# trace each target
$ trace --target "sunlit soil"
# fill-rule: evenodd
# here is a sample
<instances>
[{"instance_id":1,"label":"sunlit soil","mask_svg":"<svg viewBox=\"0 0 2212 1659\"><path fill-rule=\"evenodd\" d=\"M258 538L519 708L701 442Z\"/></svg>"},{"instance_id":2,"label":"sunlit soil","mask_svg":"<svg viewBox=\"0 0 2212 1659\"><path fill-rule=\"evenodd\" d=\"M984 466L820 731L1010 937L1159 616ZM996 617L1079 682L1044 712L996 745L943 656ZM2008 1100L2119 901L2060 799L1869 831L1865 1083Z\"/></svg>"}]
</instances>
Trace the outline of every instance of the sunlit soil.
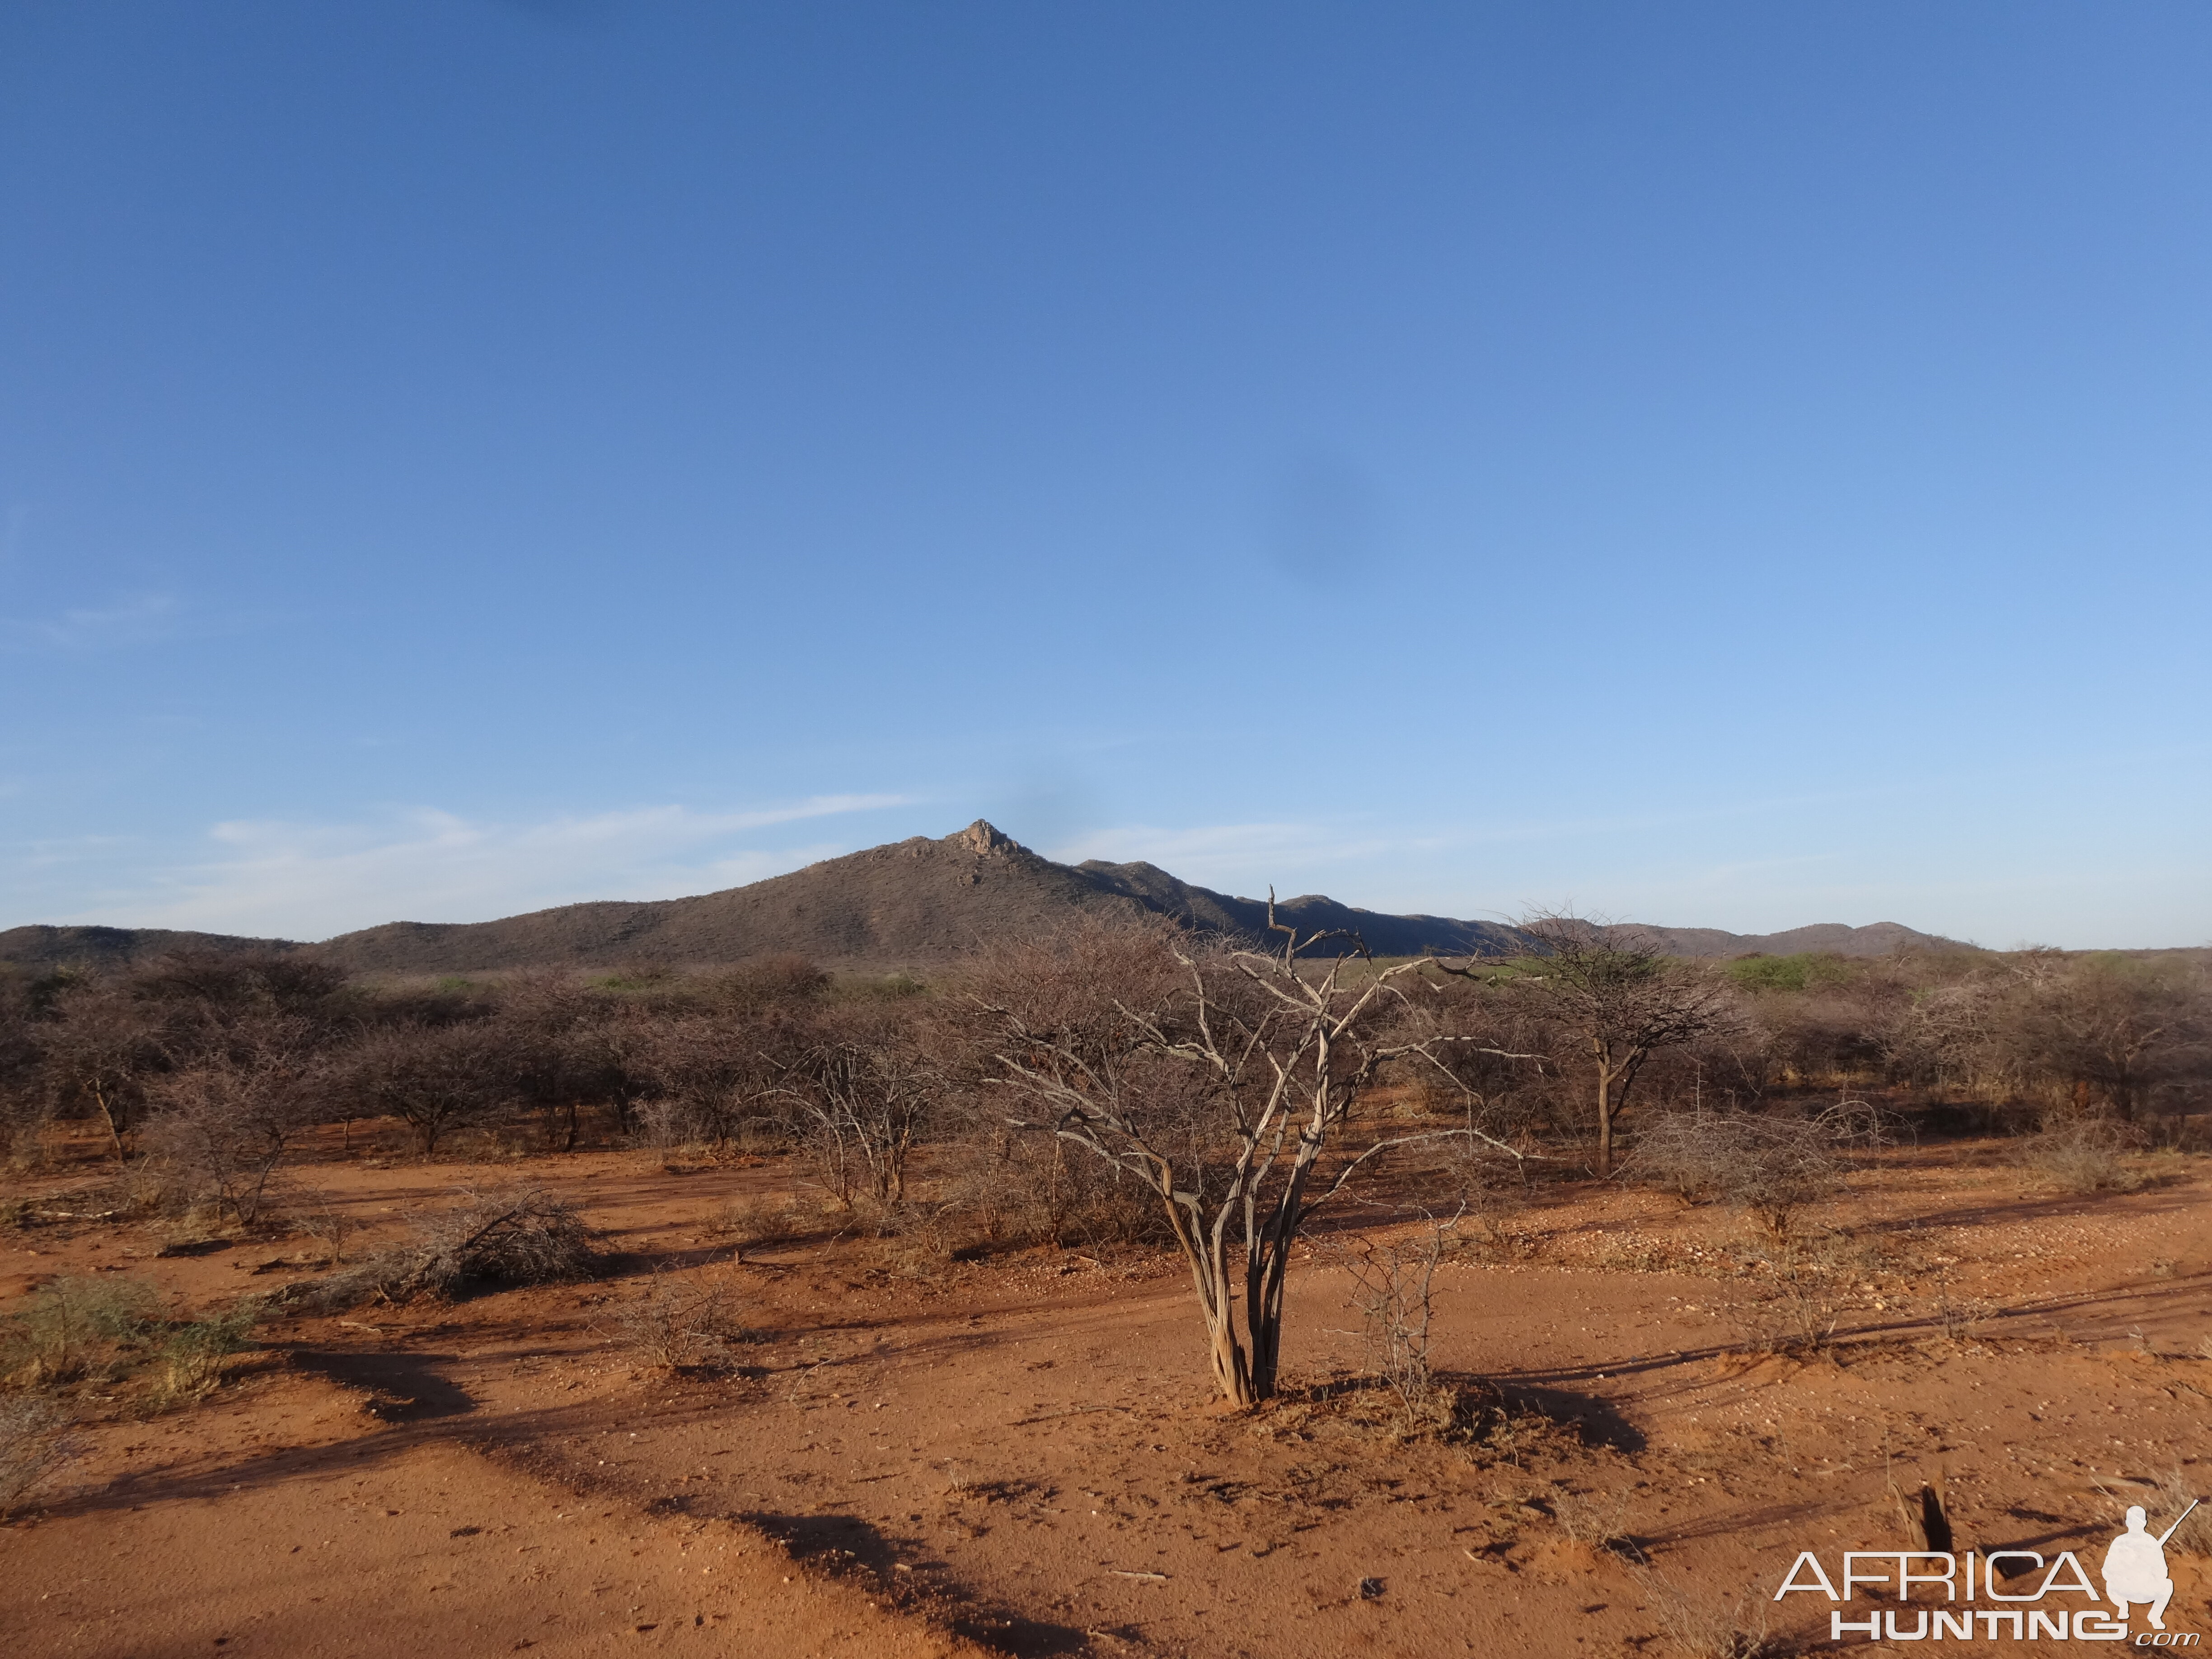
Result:
<instances>
[{"instance_id":1,"label":"sunlit soil","mask_svg":"<svg viewBox=\"0 0 2212 1659\"><path fill-rule=\"evenodd\" d=\"M739 1249L726 1220L732 1200L800 1194L799 1171L777 1157L718 1164L604 1152L490 1165L331 1157L301 1166L291 1208L350 1217L349 1257L374 1250L465 1184L542 1181L583 1204L610 1268L601 1279L318 1315L276 1310L205 1401L151 1411L136 1382L78 1385L85 1454L0 1534L0 1651L33 1655L582 1652L617 1640L757 1653L943 1653L969 1639L1014 1653L1284 1655L1726 1651L1730 1630L1827 1647L1832 1603L1816 1594L1771 1598L1798 1553L1911 1547L1896 1498L1941 1480L1958 1547L2077 1552L2093 1578L2124 1505L2212 1489L2212 1242L2204 1158L2148 1157L2141 1191L2077 1198L2037 1188L1991 1145L1958 1141L1893 1154L1778 1241L1739 1214L1631 1188L1559 1183L1464 1223L1435 1281L1434 1368L1460 1400L1413 1414L1366 1379L1371 1341L1325 1234L1293 1280L1285 1397L1248 1416L1209 1400L1187 1277L1172 1259L1124 1247L953 1258L915 1241L844 1234L812 1204L791 1239ZM303 1235L209 1241L204 1254L159 1255L165 1223L56 1218L101 1179L89 1163L7 1182L34 1217L0 1236L0 1306L59 1274L134 1274L191 1308L317 1280L328 1243ZM722 1286L725 1328L683 1364L654 1364L624 1310L655 1291ZM2208 1562L2173 1551L2170 1630L2207 1628Z\"/></svg>"}]
</instances>

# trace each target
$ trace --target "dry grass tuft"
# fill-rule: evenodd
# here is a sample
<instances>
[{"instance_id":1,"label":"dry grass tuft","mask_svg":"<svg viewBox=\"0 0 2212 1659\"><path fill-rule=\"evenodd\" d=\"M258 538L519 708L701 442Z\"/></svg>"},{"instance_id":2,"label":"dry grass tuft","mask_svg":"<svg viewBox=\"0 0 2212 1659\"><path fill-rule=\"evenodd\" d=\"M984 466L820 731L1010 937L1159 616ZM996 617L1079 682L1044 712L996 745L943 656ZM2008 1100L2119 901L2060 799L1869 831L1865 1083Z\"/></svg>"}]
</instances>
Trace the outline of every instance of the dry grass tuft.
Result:
<instances>
[{"instance_id":1,"label":"dry grass tuft","mask_svg":"<svg viewBox=\"0 0 2212 1659\"><path fill-rule=\"evenodd\" d=\"M0 1397L0 1517L6 1516L54 1472L78 1454L79 1448L66 1432L70 1420L67 1411L53 1400L31 1395Z\"/></svg>"},{"instance_id":2,"label":"dry grass tuft","mask_svg":"<svg viewBox=\"0 0 2212 1659\"><path fill-rule=\"evenodd\" d=\"M1766 1607L1753 1598L1746 1602L1730 1601L1708 1593L1680 1587L1649 1568L1638 1571L1650 1608L1657 1619L1668 1650L1685 1659L1771 1659L1783 1650L1769 1633Z\"/></svg>"},{"instance_id":3,"label":"dry grass tuft","mask_svg":"<svg viewBox=\"0 0 2212 1659\"><path fill-rule=\"evenodd\" d=\"M2203 1558L2212 1557L2212 1494L2195 1487L2188 1473L2178 1464L2163 1475L2146 1482L2150 1491L2100 1489L2109 1501L2113 1524L2119 1525L2129 1505L2139 1504L2146 1510L2148 1530L2155 1535L2174 1528L2166 1547L2172 1553ZM2192 1510L2190 1504L2198 1498L2207 1499Z\"/></svg>"}]
</instances>

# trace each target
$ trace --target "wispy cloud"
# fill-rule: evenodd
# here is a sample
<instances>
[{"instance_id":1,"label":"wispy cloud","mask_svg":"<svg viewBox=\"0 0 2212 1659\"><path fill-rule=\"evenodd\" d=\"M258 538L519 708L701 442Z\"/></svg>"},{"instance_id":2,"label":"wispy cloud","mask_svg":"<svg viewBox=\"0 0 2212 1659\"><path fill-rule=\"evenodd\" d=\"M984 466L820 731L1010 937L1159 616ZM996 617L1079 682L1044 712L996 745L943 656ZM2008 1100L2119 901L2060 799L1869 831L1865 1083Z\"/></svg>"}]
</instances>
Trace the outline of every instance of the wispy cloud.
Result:
<instances>
[{"instance_id":1,"label":"wispy cloud","mask_svg":"<svg viewBox=\"0 0 2212 1659\"><path fill-rule=\"evenodd\" d=\"M147 592L130 594L106 607L70 609L47 618L0 618L0 645L18 649L40 647L72 651L113 649L151 642L173 635L181 624L184 611L173 595Z\"/></svg>"},{"instance_id":2,"label":"wispy cloud","mask_svg":"<svg viewBox=\"0 0 2212 1659\"><path fill-rule=\"evenodd\" d=\"M667 805L521 823L484 822L427 807L395 813L375 823L342 825L237 820L214 826L212 854L184 863L130 890L106 892L73 920L313 939L392 920L473 921L585 900L665 898L744 884L853 849L854 841L830 839L746 846L742 838L773 828L904 805L904 796L841 793L762 809L713 812Z\"/></svg>"}]
</instances>

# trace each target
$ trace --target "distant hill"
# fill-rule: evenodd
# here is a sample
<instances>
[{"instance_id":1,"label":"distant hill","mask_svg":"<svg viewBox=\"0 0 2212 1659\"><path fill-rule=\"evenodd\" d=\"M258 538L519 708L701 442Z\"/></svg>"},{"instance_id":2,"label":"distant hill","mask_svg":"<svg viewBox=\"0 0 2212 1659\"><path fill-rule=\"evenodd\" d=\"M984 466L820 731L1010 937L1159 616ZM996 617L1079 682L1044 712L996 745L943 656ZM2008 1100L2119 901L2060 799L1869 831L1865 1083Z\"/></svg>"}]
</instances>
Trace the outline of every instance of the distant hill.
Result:
<instances>
[{"instance_id":1,"label":"distant hill","mask_svg":"<svg viewBox=\"0 0 2212 1659\"><path fill-rule=\"evenodd\" d=\"M0 931L0 963L43 971L63 966L110 968L186 950L221 952L288 952L314 948L293 941L163 929L139 929L94 926L31 925Z\"/></svg>"},{"instance_id":2,"label":"distant hill","mask_svg":"<svg viewBox=\"0 0 2212 1659\"><path fill-rule=\"evenodd\" d=\"M1750 954L1787 955L1818 951L1851 957L1881 956L1902 948L1954 947L1958 942L1921 933L1897 923L1880 922L1857 927L1838 923L1814 924L1771 934L1744 935L1704 928L1674 928L1631 923L1618 931L1650 939L1668 954L1684 957L1731 958Z\"/></svg>"},{"instance_id":3,"label":"distant hill","mask_svg":"<svg viewBox=\"0 0 2212 1659\"><path fill-rule=\"evenodd\" d=\"M42 969L65 963L110 966L183 948L301 951L369 975L443 974L556 965L606 965L635 962L706 964L791 951L830 965L885 967L944 961L991 939L1037 936L1078 915L1163 915L1203 931L1260 943L1265 939L1266 902L1195 887L1148 863L1064 865L1046 860L981 820L945 839L910 838L721 892L666 901L586 902L477 923L392 922L312 945L160 930L28 927L0 932L0 962ZM1370 912L1316 895L1278 902L1278 917L1303 929L1354 931L1378 955L1507 956L1522 947L1521 935L1501 923ZM1779 934L1747 936L1707 929L1639 928L1675 955L1712 957L1817 950L1875 956L1903 945L1948 943L1892 923L1863 927L1825 924Z\"/></svg>"}]
</instances>

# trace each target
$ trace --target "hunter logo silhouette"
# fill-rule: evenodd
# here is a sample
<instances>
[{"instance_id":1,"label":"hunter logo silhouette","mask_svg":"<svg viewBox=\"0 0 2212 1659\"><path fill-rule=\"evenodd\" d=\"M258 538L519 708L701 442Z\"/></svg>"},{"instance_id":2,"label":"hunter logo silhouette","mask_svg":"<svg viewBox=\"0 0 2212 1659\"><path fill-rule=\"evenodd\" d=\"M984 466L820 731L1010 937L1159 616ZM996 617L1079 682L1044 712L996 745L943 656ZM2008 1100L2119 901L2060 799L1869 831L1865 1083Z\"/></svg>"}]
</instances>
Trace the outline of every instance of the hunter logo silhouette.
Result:
<instances>
[{"instance_id":1,"label":"hunter logo silhouette","mask_svg":"<svg viewBox=\"0 0 2212 1659\"><path fill-rule=\"evenodd\" d=\"M2108 1597L2116 1606L2116 1619L2127 1620L2130 1602L2148 1605L2149 1623L2155 1630L2165 1630L2163 1614L2175 1589L2166 1569L2162 1547L2201 1500L2194 1500L2164 1533L2153 1536L2147 1532L2147 1511L2141 1506L2130 1506L2125 1512L2126 1530L2112 1542L2106 1553L2102 1574Z\"/></svg>"},{"instance_id":2,"label":"hunter logo silhouette","mask_svg":"<svg viewBox=\"0 0 2212 1659\"><path fill-rule=\"evenodd\" d=\"M2195 1632L2168 1632L2164 1616L2177 1589L2166 1566L2165 1547L2203 1501L2193 1498L2160 1534L2149 1533L2147 1510L2138 1505L2125 1510L2125 1528L2107 1547L2101 1563L2102 1595L2075 1553L2064 1550L2049 1560L2039 1551L2020 1547L1952 1549L1948 1528L1929 1528L1928 1541L1944 1547L1844 1551L1841 1573L1832 1576L1814 1551L1800 1551L1773 1595L1778 1601L1794 1593L1812 1593L1839 1605L1830 1609L1829 1639L1904 1640L2128 1641L2131 1609L2143 1608L2150 1628L2132 1636L2137 1648L2198 1647L2203 1638Z\"/></svg>"}]
</instances>

